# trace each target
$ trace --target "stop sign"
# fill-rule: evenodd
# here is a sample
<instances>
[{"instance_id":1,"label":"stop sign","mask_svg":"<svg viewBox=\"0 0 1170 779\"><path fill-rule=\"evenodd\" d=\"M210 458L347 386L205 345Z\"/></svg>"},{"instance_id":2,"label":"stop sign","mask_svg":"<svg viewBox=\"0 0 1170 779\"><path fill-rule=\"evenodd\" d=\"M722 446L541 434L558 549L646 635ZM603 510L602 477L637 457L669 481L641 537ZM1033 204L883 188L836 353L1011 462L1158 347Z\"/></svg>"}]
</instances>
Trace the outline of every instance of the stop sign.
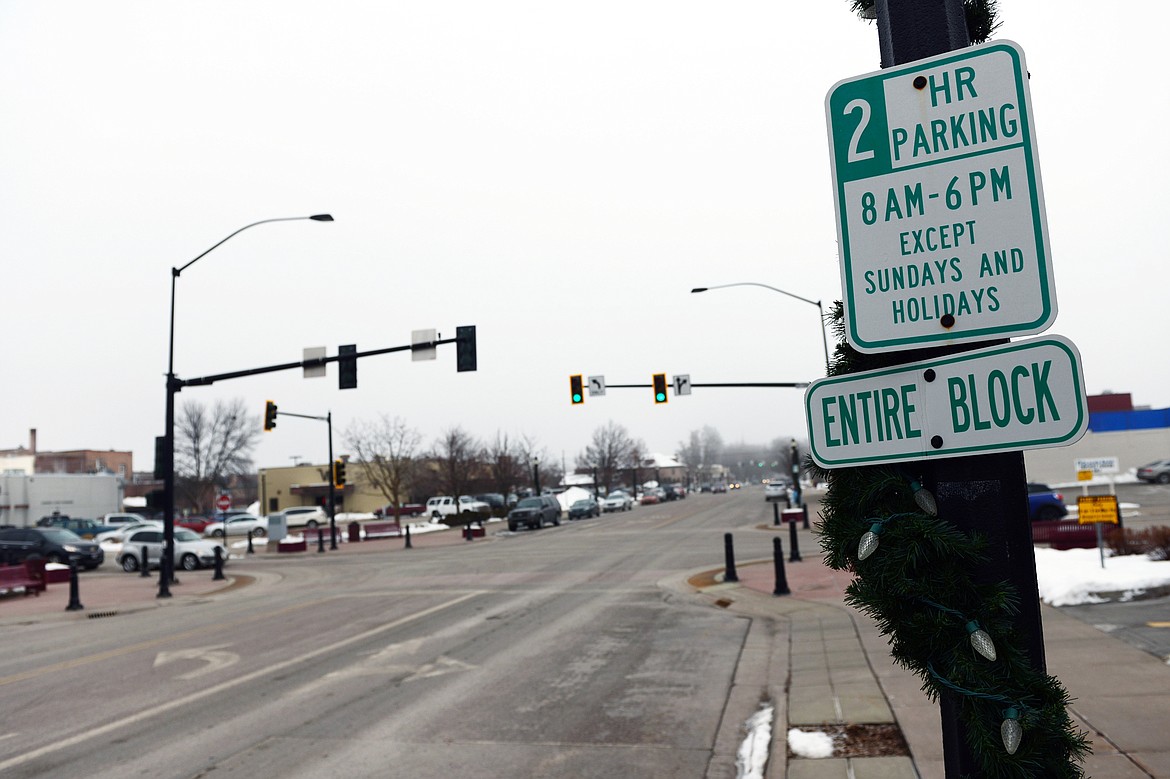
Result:
<instances>
[{"instance_id":1,"label":"stop sign","mask_svg":"<svg viewBox=\"0 0 1170 779\"><path fill-rule=\"evenodd\" d=\"M218 510L222 512L226 511L231 508L231 497L227 494L219 494L215 501L215 505Z\"/></svg>"}]
</instances>

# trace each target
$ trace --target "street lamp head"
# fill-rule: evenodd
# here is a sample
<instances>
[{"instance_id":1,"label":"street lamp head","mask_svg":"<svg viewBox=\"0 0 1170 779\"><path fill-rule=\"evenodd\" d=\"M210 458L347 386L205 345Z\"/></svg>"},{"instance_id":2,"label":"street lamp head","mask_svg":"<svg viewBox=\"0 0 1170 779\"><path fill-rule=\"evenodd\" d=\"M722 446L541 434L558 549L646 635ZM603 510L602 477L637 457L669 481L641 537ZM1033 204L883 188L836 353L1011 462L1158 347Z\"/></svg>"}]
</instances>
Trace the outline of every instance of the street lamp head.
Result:
<instances>
[{"instance_id":1,"label":"street lamp head","mask_svg":"<svg viewBox=\"0 0 1170 779\"><path fill-rule=\"evenodd\" d=\"M331 222L335 220L331 215L326 213L327 214L318 214L310 216L309 219L316 221L327 222Z\"/></svg>"},{"instance_id":2,"label":"street lamp head","mask_svg":"<svg viewBox=\"0 0 1170 779\"><path fill-rule=\"evenodd\" d=\"M708 290L708 288L704 287L696 287L691 290L691 294L704 292Z\"/></svg>"}]
</instances>

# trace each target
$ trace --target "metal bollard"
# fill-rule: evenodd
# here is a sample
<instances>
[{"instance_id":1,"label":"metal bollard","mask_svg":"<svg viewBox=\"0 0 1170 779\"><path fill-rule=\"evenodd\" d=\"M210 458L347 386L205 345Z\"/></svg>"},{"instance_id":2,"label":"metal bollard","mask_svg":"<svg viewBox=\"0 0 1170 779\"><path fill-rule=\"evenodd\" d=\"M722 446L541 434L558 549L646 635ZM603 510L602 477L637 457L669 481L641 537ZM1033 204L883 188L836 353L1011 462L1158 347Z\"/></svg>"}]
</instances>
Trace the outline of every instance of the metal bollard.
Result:
<instances>
[{"instance_id":1,"label":"metal bollard","mask_svg":"<svg viewBox=\"0 0 1170 779\"><path fill-rule=\"evenodd\" d=\"M253 541L253 530L249 529L247 536L247 554L254 554ZM226 549L226 543L225 546Z\"/></svg>"},{"instance_id":2,"label":"metal bollard","mask_svg":"<svg viewBox=\"0 0 1170 779\"><path fill-rule=\"evenodd\" d=\"M222 580L226 579L223 572L223 560L221 547L217 545L214 548L214 573L213 580Z\"/></svg>"},{"instance_id":3,"label":"metal bollard","mask_svg":"<svg viewBox=\"0 0 1170 779\"><path fill-rule=\"evenodd\" d=\"M404 548L408 549L413 548L411 538L410 527L411 526L407 525L405 531L405 544Z\"/></svg>"},{"instance_id":4,"label":"metal bollard","mask_svg":"<svg viewBox=\"0 0 1170 779\"><path fill-rule=\"evenodd\" d=\"M337 535L338 535L336 526L335 519L331 519L330 526L330 550L337 550L338 546Z\"/></svg>"},{"instance_id":5,"label":"metal bollard","mask_svg":"<svg viewBox=\"0 0 1170 779\"><path fill-rule=\"evenodd\" d=\"M778 526L781 524L779 506L778 502L773 502L774 520L774 526Z\"/></svg>"},{"instance_id":6,"label":"metal bollard","mask_svg":"<svg viewBox=\"0 0 1170 779\"><path fill-rule=\"evenodd\" d=\"M316 530L318 537L318 553L325 553L324 539L324 535L319 526Z\"/></svg>"},{"instance_id":7,"label":"metal bollard","mask_svg":"<svg viewBox=\"0 0 1170 779\"><path fill-rule=\"evenodd\" d=\"M149 567L149 554L147 545L142 545L141 564L140 578L150 578Z\"/></svg>"},{"instance_id":8,"label":"metal bollard","mask_svg":"<svg viewBox=\"0 0 1170 779\"><path fill-rule=\"evenodd\" d=\"M732 535L731 533L725 533L724 537L725 557L725 569L724 582L739 582L736 570L735 565Z\"/></svg>"},{"instance_id":9,"label":"metal bollard","mask_svg":"<svg viewBox=\"0 0 1170 779\"><path fill-rule=\"evenodd\" d=\"M775 587L773 593L774 596L787 595L791 593L787 583L784 565L782 543L779 537L773 537L774 566L775 572Z\"/></svg>"},{"instance_id":10,"label":"metal bollard","mask_svg":"<svg viewBox=\"0 0 1170 779\"><path fill-rule=\"evenodd\" d=\"M789 521L790 535L790 542L791 550L789 562L798 562L802 561L798 545L797 528L797 521Z\"/></svg>"},{"instance_id":11,"label":"metal bollard","mask_svg":"<svg viewBox=\"0 0 1170 779\"><path fill-rule=\"evenodd\" d=\"M70 599L66 609L68 611L82 610L84 608L79 599L79 587L78 574L76 562L71 556L69 561L70 577Z\"/></svg>"},{"instance_id":12,"label":"metal bollard","mask_svg":"<svg viewBox=\"0 0 1170 779\"><path fill-rule=\"evenodd\" d=\"M803 511L803 529L811 529L810 524L808 506L806 502L802 507Z\"/></svg>"}]
</instances>

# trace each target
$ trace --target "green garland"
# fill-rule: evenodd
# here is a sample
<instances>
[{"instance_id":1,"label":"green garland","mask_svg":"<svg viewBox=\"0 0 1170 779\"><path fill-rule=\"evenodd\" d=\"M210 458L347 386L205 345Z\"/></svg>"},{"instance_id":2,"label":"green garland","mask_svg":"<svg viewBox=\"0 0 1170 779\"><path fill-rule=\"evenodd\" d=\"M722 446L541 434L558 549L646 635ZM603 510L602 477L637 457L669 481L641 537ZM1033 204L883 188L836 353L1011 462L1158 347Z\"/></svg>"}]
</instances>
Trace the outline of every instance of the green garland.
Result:
<instances>
[{"instance_id":1,"label":"green garland","mask_svg":"<svg viewBox=\"0 0 1170 779\"><path fill-rule=\"evenodd\" d=\"M999 26L997 0L963 0L964 9L969 37L972 44L979 44L987 41ZM850 9L861 18L871 21L876 15L875 0L849 0Z\"/></svg>"},{"instance_id":2,"label":"green garland","mask_svg":"<svg viewBox=\"0 0 1170 779\"><path fill-rule=\"evenodd\" d=\"M933 700L944 692L956 693L958 717L983 777L1083 777L1081 762L1090 749L1086 735L1076 731L1066 710L1071 698L1057 679L1032 668L1012 619L1018 610L1018 596L1010 584L976 585L973 569L986 558L984 538L965 534L936 514L933 497L919 486L914 471L884 466L822 470L808 461L806 466L828 485L818 528L827 563L832 569L852 571L856 576L846 590L845 601L873 619L889 642L894 661L921 677L923 690ZM829 315L838 341L830 375L852 373L889 364L889 356L860 354L844 343L843 310L839 300ZM859 544L865 538L866 556L859 552Z\"/></svg>"}]
</instances>

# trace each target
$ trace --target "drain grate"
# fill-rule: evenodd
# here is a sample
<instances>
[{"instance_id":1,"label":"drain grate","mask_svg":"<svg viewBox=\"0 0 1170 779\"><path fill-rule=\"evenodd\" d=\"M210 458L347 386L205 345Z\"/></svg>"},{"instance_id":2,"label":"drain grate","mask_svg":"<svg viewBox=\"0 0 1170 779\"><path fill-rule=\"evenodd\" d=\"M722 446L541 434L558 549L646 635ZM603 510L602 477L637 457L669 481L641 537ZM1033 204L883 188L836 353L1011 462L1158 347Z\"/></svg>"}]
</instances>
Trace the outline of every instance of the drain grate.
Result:
<instances>
[{"instance_id":1,"label":"drain grate","mask_svg":"<svg viewBox=\"0 0 1170 779\"><path fill-rule=\"evenodd\" d=\"M107 611L93 612L87 614L87 619L95 619L114 616L118 614L118 610L111 610Z\"/></svg>"}]
</instances>

